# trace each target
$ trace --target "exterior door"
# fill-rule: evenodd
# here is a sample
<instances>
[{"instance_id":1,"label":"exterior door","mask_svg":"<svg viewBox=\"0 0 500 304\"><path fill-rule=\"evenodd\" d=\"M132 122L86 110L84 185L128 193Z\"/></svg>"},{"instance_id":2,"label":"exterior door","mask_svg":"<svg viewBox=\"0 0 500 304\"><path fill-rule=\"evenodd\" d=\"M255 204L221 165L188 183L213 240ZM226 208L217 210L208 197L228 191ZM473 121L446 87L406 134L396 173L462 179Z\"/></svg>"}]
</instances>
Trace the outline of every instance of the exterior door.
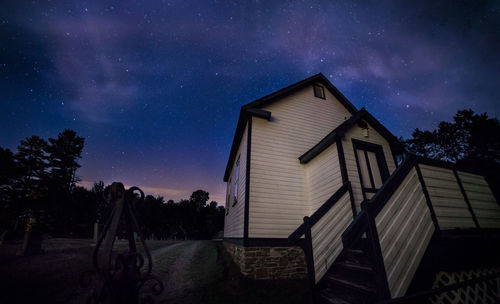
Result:
<instances>
[{"instance_id":1,"label":"exterior door","mask_svg":"<svg viewBox=\"0 0 500 304\"><path fill-rule=\"evenodd\" d=\"M382 146L375 144L352 139L360 180L364 200L370 200L373 196L382 186L389 176L387 165L384 155Z\"/></svg>"}]
</instances>

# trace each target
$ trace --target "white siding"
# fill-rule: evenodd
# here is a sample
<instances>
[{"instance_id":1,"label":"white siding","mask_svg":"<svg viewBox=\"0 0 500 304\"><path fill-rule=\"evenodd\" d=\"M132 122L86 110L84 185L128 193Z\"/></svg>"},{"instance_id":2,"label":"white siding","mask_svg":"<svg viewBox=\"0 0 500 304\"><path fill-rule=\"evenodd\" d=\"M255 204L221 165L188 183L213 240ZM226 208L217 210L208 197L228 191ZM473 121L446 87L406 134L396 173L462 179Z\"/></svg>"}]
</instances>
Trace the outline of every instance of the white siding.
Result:
<instances>
[{"instance_id":1,"label":"white siding","mask_svg":"<svg viewBox=\"0 0 500 304\"><path fill-rule=\"evenodd\" d=\"M230 199L226 203L228 210L226 217L225 215L224 230L224 237L231 238L239 238L243 237L244 217L244 211L246 184L247 142L248 126L248 123L244 131L237 154L234 160L231 173L229 177L227 190L230 194L226 193L226 200ZM239 191L236 205L233 207L234 188L236 168L236 162L239 155L240 159L239 182Z\"/></svg>"},{"instance_id":2,"label":"white siding","mask_svg":"<svg viewBox=\"0 0 500 304\"><path fill-rule=\"evenodd\" d=\"M342 178L340 170L339 160L337 150L337 145L333 144L317 156L304 166L306 171L306 191L308 195L309 206L310 207L308 216L313 213L335 193L342 185Z\"/></svg>"},{"instance_id":3,"label":"white siding","mask_svg":"<svg viewBox=\"0 0 500 304\"><path fill-rule=\"evenodd\" d=\"M360 181L352 141L352 139L356 139L362 141L380 145L382 146L386 163L390 174L392 174L396 168L389 143L384 137L374 130L372 126L368 126L369 131L367 137L364 136L363 131L359 126L355 125L350 130L346 132L343 142L344 153L345 157L349 180L352 185L354 198L357 210L360 211L360 205L363 199ZM364 162L364 159L360 160Z\"/></svg>"},{"instance_id":4,"label":"white siding","mask_svg":"<svg viewBox=\"0 0 500 304\"><path fill-rule=\"evenodd\" d=\"M304 216L311 213L309 202L308 188L305 166L300 164L298 157L315 145L331 131L351 115L329 91L325 89L326 99L315 98L311 85L263 108L272 113L271 121L257 118L253 119L251 151L249 218L249 237L285 238L301 224ZM331 189L330 196L334 193L337 189Z\"/></svg>"},{"instance_id":5,"label":"white siding","mask_svg":"<svg viewBox=\"0 0 500 304\"><path fill-rule=\"evenodd\" d=\"M311 228L311 232L313 252L315 275L316 282L318 282L324 275L339 255L343 248L341 235L352 221L352 212L349 194L347 191L328 212Z\"/></svg>"},{"instance_id":6,"label":"white siding","mask_svg":"<svg viewBox=\"0 0 500 304\"><path fill-rule=\"evenodd\" d=\"M396 297L404 295L416 271L435 229L423 193L415 168L412 169L388 201L380 213L376 216L375 220L390 291L392 297Z\"/></svg>"},{"instance_id":7,"label":"white siding","mask_svg":"<svg viewBox=\"0 0 500 304\"><path fill-rule=\"evenodd\" d=\"M467 196L481 228L500 228L500 207L493 194L488 184L483 176L458 171L458 174L464 188Z\"/></svg>"},{"instance_id":8,"label":"white siding","mask_svg":"<svg viewBox=\"0 0 500 304\"><path fill-rule=\"evenodd\" d=\"M475 226L470 212L460 189L453 170L439 167L424 165L419 165L437 218L439 225L441 229L466 228L474 228Z\"/></svg>"}]
</instances>

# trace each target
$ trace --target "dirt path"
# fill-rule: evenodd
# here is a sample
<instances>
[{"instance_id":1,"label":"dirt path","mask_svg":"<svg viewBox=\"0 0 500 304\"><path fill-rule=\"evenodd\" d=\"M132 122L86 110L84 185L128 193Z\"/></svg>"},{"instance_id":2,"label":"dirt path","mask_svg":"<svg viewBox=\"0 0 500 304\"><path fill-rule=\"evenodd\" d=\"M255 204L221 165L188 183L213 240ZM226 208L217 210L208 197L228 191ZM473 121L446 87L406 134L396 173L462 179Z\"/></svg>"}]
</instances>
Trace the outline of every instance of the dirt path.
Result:
<instances>
[{"instance_id":1,"label":"dirt path","mask_svg":"<svg viewBox=\"0 0 500 304\"><path fill-rule=\"evenodd\" d=\"M152 252L154 267L153 273L162 278L165 289L161 297L162 300L173 301L177 299L185 298L193 287L192 281L188 272L194 256L200 248L200 243L196 241L188 241L157 249Z\"/></svg>"}]
</instances>

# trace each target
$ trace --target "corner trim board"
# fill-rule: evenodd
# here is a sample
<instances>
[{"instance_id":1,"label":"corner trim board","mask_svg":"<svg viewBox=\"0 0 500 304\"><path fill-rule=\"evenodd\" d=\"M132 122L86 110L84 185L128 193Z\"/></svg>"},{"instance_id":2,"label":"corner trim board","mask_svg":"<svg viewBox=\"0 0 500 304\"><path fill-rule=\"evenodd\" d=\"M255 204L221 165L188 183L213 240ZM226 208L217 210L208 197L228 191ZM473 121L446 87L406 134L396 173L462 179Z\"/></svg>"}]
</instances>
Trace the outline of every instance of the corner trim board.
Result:
<instances>
[{"instance_id":1,"label":"corner trim board","mask_svg":"<svg viewBox=\"0 0 500 304\"><path fill-rule=\"evenodd\" d=\"M243 245L247 246L248 242L249 228L249 206L250 184L250 177L251 155L251 146L252 124L252 117L249 117L248 122L247 146L246 169L245 193L244 217L243 241Z\"/></svg>"},{"instance_id":2,"label":"corner trim board","mask_svg":"<svg viewBox=\"0 0 500 304\"><path fill-rule=\"evenodd\" d=\"M347 183L349 181L348 176L347 169L344 152L343 149L342 139L339 135L336 139L337 150L339 161L340 169L343 183Z\"/></svg>"}]
</instances>

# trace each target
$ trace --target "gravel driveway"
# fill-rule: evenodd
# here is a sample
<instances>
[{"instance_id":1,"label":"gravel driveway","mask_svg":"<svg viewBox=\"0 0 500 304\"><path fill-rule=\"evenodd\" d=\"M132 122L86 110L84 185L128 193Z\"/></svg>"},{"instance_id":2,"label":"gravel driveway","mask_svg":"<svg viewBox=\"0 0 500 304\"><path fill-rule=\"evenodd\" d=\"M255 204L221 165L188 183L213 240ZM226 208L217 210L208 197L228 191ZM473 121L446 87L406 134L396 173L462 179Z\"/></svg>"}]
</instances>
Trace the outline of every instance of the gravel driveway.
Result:
<instances>
[{"instance_id":1,"label":"gravel driveway","mask_svg":"<svg viewBox=\"0 0 500 304\"><path fill-rule=\"evenodd\" d=\"M200 248L200 241L187 241L169 246L157 249L152 252L153 264L154 266L153 273L161 278L162 278L165 289L160 298L169 302L181 301L189 296L189 292L193 289L193 281L191 277L190 267L194 256Z\"/></svg>"}]
</instances>

